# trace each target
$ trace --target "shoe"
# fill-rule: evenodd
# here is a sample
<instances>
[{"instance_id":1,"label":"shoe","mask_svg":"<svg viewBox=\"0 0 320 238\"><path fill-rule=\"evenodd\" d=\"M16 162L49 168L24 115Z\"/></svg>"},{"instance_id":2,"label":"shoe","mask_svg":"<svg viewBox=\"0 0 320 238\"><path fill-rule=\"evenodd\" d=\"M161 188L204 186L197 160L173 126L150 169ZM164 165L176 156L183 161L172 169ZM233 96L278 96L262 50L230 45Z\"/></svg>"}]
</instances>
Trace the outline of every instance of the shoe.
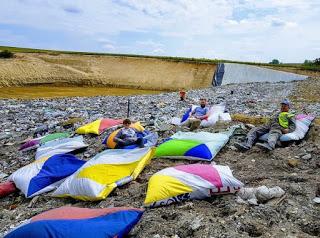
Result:
<instances>
[{"instance_id":1,"label":"shoe","mask_svg":"<svg viewBox=\"0 0 320 238\"><path fill-rule=\"evenodd\" d=\"M250 149L250 147L243 143L235 142L234 145L238 150L242 152L246 151Z\"/></svg>"},{"instance_id":2,"label":"shoe","mask_svg":"<svg viewBox=\"0 0 320 238\"><path fill-rule=\"evenodd\" d=\"M195 120L197 121L192 121L190 128L190 131L192 131L198 128L199 128L199 127L201 123L201 121L199 120Z\"/></svg>"},{"instance_id":3,"label":"shoe","mask_svg":"<svg viewBox=\"0 0 320 238\"><path fill-rule=\"evenodd\" d=\"M256 146L260 148L268 151L272 151L274 149L267 143L256 143Z\"/></svg>"}]
</instances>

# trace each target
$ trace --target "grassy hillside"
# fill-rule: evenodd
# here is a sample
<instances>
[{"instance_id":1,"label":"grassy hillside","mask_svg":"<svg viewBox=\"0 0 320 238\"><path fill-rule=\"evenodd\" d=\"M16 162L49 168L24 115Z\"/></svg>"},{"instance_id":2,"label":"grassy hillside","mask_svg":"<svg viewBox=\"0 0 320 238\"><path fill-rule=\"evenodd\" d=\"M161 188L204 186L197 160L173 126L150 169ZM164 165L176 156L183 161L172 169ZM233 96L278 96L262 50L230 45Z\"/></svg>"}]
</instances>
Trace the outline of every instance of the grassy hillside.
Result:
<instances>
[{"instance_id":1,"label":"grassy hillside","mask_svg":"<svg viewBox=\"0 0 320 238\"><path fill-rule=\"evenodd\" d=\"M102 53L92 52L84 52L68 51L50 50L38 49L26 48L14 47L4 46L0 46L0 51L4 50L8 50L15 53L46 53L51 55L68 54L82 55L113 56L118 56L140 58L152 58L164 60L169 61L179 62L196 63L216 64L222 62L245 64L258 66L271 67L277 69L287 68L290 72L290 68L298 70L304 70L311 71L320 72L320 66L312 65L307 65L296 63L287 63L276 65L266 63L254 62L244 62L228 60L220 59L193 58L180 57L162 56L139 55L129 54Z\"/></svg>"}]
</instances>

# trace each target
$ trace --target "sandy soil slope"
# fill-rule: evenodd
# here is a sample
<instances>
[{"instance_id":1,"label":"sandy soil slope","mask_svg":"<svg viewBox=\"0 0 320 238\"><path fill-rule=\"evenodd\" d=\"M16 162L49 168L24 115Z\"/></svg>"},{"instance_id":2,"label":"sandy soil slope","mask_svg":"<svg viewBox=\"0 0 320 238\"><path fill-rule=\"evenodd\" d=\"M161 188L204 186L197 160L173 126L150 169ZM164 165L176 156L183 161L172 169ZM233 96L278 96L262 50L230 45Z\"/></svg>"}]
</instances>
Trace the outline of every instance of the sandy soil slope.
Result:
<instances>
[{"instance_id":1,"label":"sandy soil slope","mask_svg":"<svg viewBox=\"0 0 320 238\"><path fill-rule=\"evenodd\" d=\"M11 59L0 59L0 87L11 86L20 86L40 84L84 85L121 87L162 90L177 90L182 87L189 88L198 88L210 86L215 69L215 64L199 63L176 62L157 59L117 56L70 55L64 54L57 54L17 53L15 58Z\"/></svg>"}]
</instances>

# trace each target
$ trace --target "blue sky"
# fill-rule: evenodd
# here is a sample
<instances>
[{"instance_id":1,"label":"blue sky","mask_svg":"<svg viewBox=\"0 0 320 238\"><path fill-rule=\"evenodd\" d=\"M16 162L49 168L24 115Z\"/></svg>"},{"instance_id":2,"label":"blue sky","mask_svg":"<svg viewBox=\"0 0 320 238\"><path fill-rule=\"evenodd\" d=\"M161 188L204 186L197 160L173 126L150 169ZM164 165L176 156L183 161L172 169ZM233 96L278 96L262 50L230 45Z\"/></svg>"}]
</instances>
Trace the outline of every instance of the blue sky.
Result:
<instances>
[{"instance_id":1,"label":"blue sky","mask_svg":"<svg viewBox=\"0 0 320 238\"><path fill-rule=\"evenodd\" d=\"M320 58L320 0L314 0L89 0L1 0L0 29L0 45L63 50L103 52L173 56L250 61L268 62L275 58L283 62L302 62L306 59Z\"/></svg>"}]
</instances>

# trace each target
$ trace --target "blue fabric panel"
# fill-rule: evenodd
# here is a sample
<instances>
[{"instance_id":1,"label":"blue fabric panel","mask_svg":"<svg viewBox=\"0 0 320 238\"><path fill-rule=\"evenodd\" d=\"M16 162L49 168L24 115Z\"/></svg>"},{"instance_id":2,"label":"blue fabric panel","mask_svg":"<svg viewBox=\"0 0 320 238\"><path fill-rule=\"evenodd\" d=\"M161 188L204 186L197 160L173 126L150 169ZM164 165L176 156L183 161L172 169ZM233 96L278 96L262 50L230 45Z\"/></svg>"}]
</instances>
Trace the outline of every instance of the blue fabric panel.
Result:
<instances>
[{"instance_id":1,"label":"blue fabric panel","mask_svg":"<svg viewBox=\"0 0 320 238\"><path fill-rule=\"evenodd\" d=\"M132 144L134 145L130 145L122 147L121 149L133 149L138 148L138 145L136 144Z\"/></svg>"},{"instance_id":2,"label":"blue fabric panel","mask_svg":"<svg viewBox=\"0 0 320 238\"><path fill-rule=\"evenodd\" d=\"M205 144L201 144L197 146L196 146L191 149L190 149L183 155L185 156L189 156L201 158L207 160L211 160L212 156L211 152Z\"/></svg>"},{"instance_id":3,"label":"blue fabric panel","mask_svg":"<svg viewBox=\"0 0 320 238\"><path fill-rule=\"evenodd\" d=\"M182 123L188 119L189 117L190 112L192 111L192 107L190 107L183 116L181 120L181 124Z\"/></svg>"},{"instance_id":4,"label":"blue fabric panel","mask_svg":"<svg viewBox=\"0 0 320 238\"><path fill-rule=\"evenodd\" d=\"M127 210L129 211L121 211L101 216L95 218L66 220L45 220L32 222L10 232L5 238L104 238L108 237L112 238L116 236L121 238L128 234L133 227L139 222L143 213L142 211Z\"/></svg>"},{"instance_id":5,"label":"blue fabric panel","mask_svg":"<svg viewBox=\"0 0 320 238\"><path fill-rule=\"evenodd\" d=\"M224 65L223 63L219 63L217 66L217 68L214 75L214 79L212 83L213 86L220 86L222 84L224 73L225 72Z\"/></svg>"},{"instance_id":6,"label":"blue fabric panel","mask_svg":"<svg viewBox=\"0 0 320 238\"><path fill-rule=\"evenodd\" d=\"M58 155L51 156L43 165L41 169L37 175L31 179L29 184L27 196L28 197L40 190L62 179L63 179L72 174L80 168L85 162L79 159L75 156L71 154L56 154Z\"/></svg>"}]
</instances>

